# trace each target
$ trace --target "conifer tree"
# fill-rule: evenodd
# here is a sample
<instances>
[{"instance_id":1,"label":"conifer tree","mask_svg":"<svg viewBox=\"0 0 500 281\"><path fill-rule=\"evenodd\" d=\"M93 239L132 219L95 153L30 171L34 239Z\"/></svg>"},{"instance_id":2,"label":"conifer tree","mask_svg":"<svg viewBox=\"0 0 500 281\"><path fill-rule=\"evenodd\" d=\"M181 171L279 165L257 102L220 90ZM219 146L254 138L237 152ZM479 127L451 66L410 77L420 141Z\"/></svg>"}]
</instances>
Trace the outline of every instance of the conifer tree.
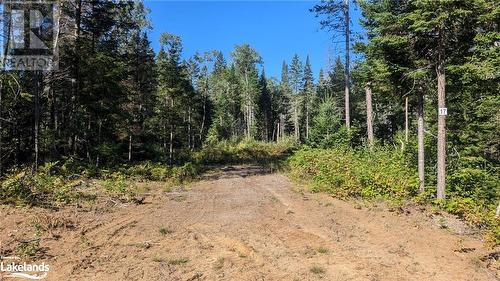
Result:
<instances>
[{"instance_id":1,"label":"conifer tree","mask_svg":"<svg viewBox=\"0 0 500 281\"><path fill-rule=\"evenodd\" d=\"M309 56L307 56L303 72L303 86L302 90L303 96L303 102L305 130L305 139L308 139L311 125L312 121L313 110L313 106L315 98L314 86L313 75L310 63Z\"/></svg>"},{"instance_id":2,"label":"conifer tree","mask_svg":"<svg viewBox=\"0 0 500 281\"><path fill-rule=\"evenodd\" d=\"M242 87L242 103L244 117L245 129L245 136L248 138L254 138L256 131L256 112L259 93L258 76L256 65L262 63L262 59L258 53L251 47L247 44L237 45L232 54L233 59Z\"/></svg>"},{"instance_id":3,"label":"conifer tree","mask_svg":"<svg viewBox=\"0 0 500 281\"><path fill-rule=\"evenodd\" d=\"M291 113L293 120L294 136L296 141L299 141L301 132L300 129L300 119L302 114L301 110L302 100L302 96L301 91L303 84L303 67L299 57L296 53L292 59L289 71L289 80L292 92L291 99L291 106L292 111Z\"/></svg>"}]
</instances>

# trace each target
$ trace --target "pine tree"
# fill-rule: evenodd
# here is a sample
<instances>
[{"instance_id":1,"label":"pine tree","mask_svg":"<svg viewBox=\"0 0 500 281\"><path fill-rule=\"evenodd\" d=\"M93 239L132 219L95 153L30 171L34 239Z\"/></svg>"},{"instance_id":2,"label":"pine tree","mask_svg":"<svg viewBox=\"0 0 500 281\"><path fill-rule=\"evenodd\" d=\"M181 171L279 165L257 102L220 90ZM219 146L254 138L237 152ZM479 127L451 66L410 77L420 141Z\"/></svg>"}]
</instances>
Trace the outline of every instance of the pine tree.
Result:
<instances>
[{"instance_id":1,"label":"pine tree","mask_svg":"<svg viewBox=\"0 0 500 281\"><path fill-rule=\"evenodd\" d=\"M292 127L291 124L293 124L293 115L291 114L293 110L291 106L292 92L291 87L289 81L289 72L287 62L283 61L282 65L280 85L279 86L279 94L281 102L280 101L278 110L279 118L279 124L278 135L281 140L285 138L286 135L291 133L288 128Z\"/></svg>"},{"instance_id":2,"label":"pine tree","mask_svg":"<svg viewBox=\"0 0 500 281\"><path fill-rule=\"evenodd\" d=\"M245 128L245 136L248 138L254 138L256 131L256 111L259 93L258 76L256 65L262 63L262 59L256 51L247 44L237 45L232 54L233 60L242 85L242 97Z\"/></svg>"},{"instance_id":3,"label":"pine tree","mask_svg":"<svg viewBox=\"0 0 500 281\"><path fill-rule=\"evenodd\" d=\"M258 122L258 126L260 133L260 139L266 141L272 140L273 130L273 124L274 122L273 117L272 98L272 94L268 86L268 81L265 75L264 68L260 74L259 83L260 93L258 103L258 113L257 118Z\"/></svg>"},{"instance_id":4,"label":"pine tree","mask_svg":"<svg viewBox=\"0 0 500 281\"><path fill-rule=\"evenodd\" d=\"M323 16L327 17L320 21L321 27L333 32L334 36L340 34L344 35L345 45L345 57L344 80L344 97L345 123L347 128L350 129L350 61L350 26L351 24L349 11L350 1L348 0L337 0L333 1L329 0L322 0L320 4L315 5L310 11L316 13L316 16Z\"/></svg>"},{"instance_id":5,"label":"pine tree","mask_svg":"<svg viewBox=\"0 0 500 281\"><path fill-rule=\"evenodd\" d=\"M310 63L309 56L307 56L303 72L303 86L302 90L303 96L303 102L305 130L305 139L308 139L309 136L310 126L312 122L313 106L315 98L314 83L312 69Z\"/></svg>"},{"instance_id":6,"label":"pine tree","mask_svg":"<svg viewBox=\"0 0 500 281\"><path fill-rule=\"evenodd\" d=\"M296 53L293 58L290 66L289 75L289 79L292 92L291 98L290 98L292 110L291 114L293 119L294 136L296 141L300 141L300 120L302 112L301 113L302 98L301 91L303 84L303 67L299 57Z\"/></svg>"},{"instance_id":7,"label":"pine tree","mask_svg":"<svg viewBox=\"0 0 500 281\"><path fill-rule=\"evenodd\" d=\"M182 133L181 129L184 124L178 120L186 120L185 115L187 105L193 106L194 91L186 69L186 65L181 62L182 43L180 37L167 33L163 33L160 40L161 46L157 58L158 80L158 87L157 92L158 100L156 110L158 120L156 129L162 133L163 147L168 163L174 164L174 141L181 148L186 137L182 137Z\"/></svg>"},{"instance_id":8,"label":"pine tree","mask_svg":"<svg viewBox=\"0 0 500 281\"><path fill-rule=\"evenodd\" d=\"M349 140L347 131L342 124L338 108L334 101L331 97L327 97L320 101L318 108L318 112L313 120L313 124L310 135L308 139L308 144L314 147L324 148L328 148L342 146L346 146Z\"/></svg>"}]
</instances>

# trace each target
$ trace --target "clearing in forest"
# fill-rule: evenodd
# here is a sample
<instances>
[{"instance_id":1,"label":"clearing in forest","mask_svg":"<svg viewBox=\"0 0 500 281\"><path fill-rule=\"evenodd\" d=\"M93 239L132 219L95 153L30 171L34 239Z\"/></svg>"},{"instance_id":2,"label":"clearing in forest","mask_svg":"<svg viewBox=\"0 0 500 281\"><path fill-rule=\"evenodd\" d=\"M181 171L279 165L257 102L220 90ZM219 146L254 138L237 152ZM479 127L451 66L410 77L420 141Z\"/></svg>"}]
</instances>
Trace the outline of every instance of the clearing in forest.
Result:
<instances>
[{"instance_id":1,"label":"clearing in forest","mask_svg":"<svg viewBox=\"0 0 500 281\"><path fill-rule=\"evenodd\" d=\"M56 210L1 207L0 238L3 253L15 253L20 247L38 261L46 261L51 268L48 280L306 280L497 280L498 271L488 259L488 251L481 242L466 234L467 228L451 218L415 209L390 211L387 207L336 200L325 194L312 194L297 187L284 176L251 166L233 166L205 174L201 180L185 188L166 190L151 183L150 191L141 202L127 203L105 199L94 205L66 207ZM38 230L40 239L33 243L33 232Z\"/></svg>"}]
</instances>

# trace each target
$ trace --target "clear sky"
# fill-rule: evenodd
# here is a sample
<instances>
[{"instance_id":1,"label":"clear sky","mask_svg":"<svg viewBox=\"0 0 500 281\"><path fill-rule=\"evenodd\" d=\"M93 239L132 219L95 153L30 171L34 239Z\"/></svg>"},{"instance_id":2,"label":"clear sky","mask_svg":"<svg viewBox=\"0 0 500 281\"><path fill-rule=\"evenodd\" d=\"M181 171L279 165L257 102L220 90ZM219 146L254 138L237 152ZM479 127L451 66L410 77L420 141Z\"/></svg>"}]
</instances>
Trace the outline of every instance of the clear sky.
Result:
<instances>
[{"instance_id":1,"label":"clear sky","mask_svg":"<svg viewBox=\"0 0 500 281\"><path fill-rule=\"evenodd\" d=\"M319 20L309 10L316 2L312 1L177 1L145 0L146 5L151 9L150 17L153 27L151 38L155 51L159 48L159 36L161 32L167 32L182 36L185 58L189 57L197 51L202 52L212 50L221 50L228 61L234 45L246 43L250 44L263 58L266 75L280 78L282 60L290 62L292 57L296 52L304 62L309 54L315 77L318 76L320 68L327 68L330 60L334 60L336 56L343 56L344 43L341 38L332 39L331 35L320 29ZM359 31L359 11L352 9L354 30Z\"/></svg>"}]
</instances>

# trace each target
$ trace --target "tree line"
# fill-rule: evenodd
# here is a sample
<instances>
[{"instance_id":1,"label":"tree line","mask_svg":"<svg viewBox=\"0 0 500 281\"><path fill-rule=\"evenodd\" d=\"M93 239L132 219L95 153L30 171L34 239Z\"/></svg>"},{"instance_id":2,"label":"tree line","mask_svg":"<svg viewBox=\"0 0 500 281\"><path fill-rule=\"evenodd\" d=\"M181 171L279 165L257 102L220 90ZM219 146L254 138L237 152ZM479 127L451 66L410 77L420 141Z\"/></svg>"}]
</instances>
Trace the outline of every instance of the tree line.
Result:
<instances>
[{"instance_id":1,"label":"tree line","mask_svg":"<svg viewBox=\"0 0 500 281\"><path fill-rule=\"evenodd\" d=\"M148 12L142 1L96 1L74 0L60 2L57 17L58 27L59 69L51 71L23 71L1 70L1 115L0 124L2 173L14 167L30 165L36 168L40 163L72 158L96 165L128 161L153 160L174 164L181 162L191 150L200 149L205 143L246 138L268 141L277 141L290 137L303 142L309 138L319 95L308 56L304 61L296 54L288 65L284 61L281 80L266 76L262 58L254 48L247 44L236 45L228 60L218 51L206 51L185 59L182 53L182 38L166 32L161 35L159 52L155 54L147 34L151 27L147 19ZM321 74L321 92L332 92L327 74ZM6 47L5 54L13 51Z\"/></svg>"},{"instance_id":2,"label":"tree line","mask_svg":"<svg viewBox=\"0 0 500 281\"><path fill-rule=\"evenodd\" d=\"M345 59L337 58L331 67L323 70L314 78L309 57L301 58L297 55L282 63L281 78L267 77L262 56L248 44L236 45L228 58L219 51L200 52L187 59L183 54L182 38L166 32L161 35L159 52L153 52L148 33L151 28L147 16L148 12L142 1L105 1L72 0L60 2L58 25L59 69L52 71L0 71L0 173L23 166L37 167L42 162L77 160L98 166L152 159L172 165L188 160L190 152L220 141L248 139L275 141L290 139L316 147L346 146L356 148L383 145L400 145L418 170L421 190L437 182L437 197L445 197L445 171L462 171L469 181L463 188L473 186L473 168L493 174L497 171L500 157L499 120L499 60L498 5L493 1L358 1L366 34L364 38L352 40L349 1L323 1L310 9L320 17L322 26L343 36L346 42ZM363 58L350 62L351 48ZM438 114L438 108L448 108L448 117Z\"/></svg>"},{"instance_id":3,"label":"tree line","mask_svg":"<svg viewBox=\"0 0 500 281\"><path fill-rule=\"evenodd\" d=\"M404 136L399 138L403 148L416 140L416 151L408 149L418 168L420 191L425 192L426 181L436 185L436 198L445 199L446 173L451 172L451 192L473 193L483 174L498 174L500 144L499 131L499 61L500 57L499 8L495 1L482 0L466 1L379 1L365 0L357 2L362 13L361 23L366 32L360 39L356 40L353 47L364 58L356 62L352 70L353 81L351 83L360 100L364 89L365 95L363 103L358 109L365 111L366 124L363 129L368 146L374 146L375 139L379 142L394 141L398 131L404 131ZM350 17L349 12L350 0L322 1L311 9L321 20L321 25L335 34L344 36L346 44L345 61L349 64ZM494 189L484 192L498 197L500 190L497 176L494 184L485 184ZM351 79L348 66L344 72L346 79ZM349 89L346 85L345 98L347 103L349 98ZM349 112L346 104L345 116L348 121ZM416 139L412 136L416 130Z\"/></svg>"}]
</instances>

